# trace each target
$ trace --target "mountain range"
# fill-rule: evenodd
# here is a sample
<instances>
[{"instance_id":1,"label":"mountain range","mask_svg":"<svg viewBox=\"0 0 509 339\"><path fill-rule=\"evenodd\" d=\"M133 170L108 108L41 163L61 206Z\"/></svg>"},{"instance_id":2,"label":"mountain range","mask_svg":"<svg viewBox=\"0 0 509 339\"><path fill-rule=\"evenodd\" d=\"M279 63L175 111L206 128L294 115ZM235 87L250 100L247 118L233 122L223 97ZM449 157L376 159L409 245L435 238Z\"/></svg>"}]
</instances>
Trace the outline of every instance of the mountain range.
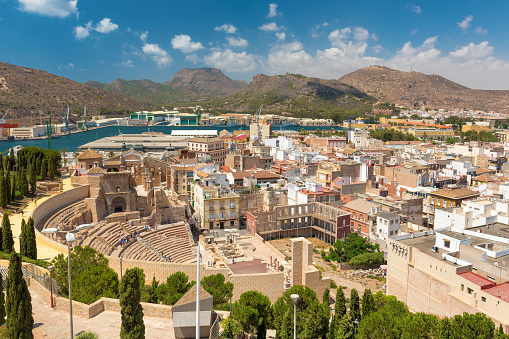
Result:
<instances>
[{"instance_id":1,"label":"mountain range","mask_svg":"<svg viewBox=\"0 0 509 339\"><path fill-rule=\"evenodd\" d=\"M473 89L463 86L438 75L428 75L417 72L404 72L381 66L370 66L358 70L341 77L339 81L352 86L376 98L380 101L397 104L409 107L425 107L435 109L462 109L490 111L509 113L509 90L485 90Z\"/></svg>"},{"instance_id":2,"label":"mountain range","mask_svg":"<svg viewBox=\"0 0 509 339\"><path fill-rule=\"evenodd\" d=\"M219 69L209 68L200 68L198 69L182 69L175 73L171 80L163 83L157 83L147 79L141 80L131 80L117 79L110 83L104 83L93 81L86 81L86 85L105 90L116 92L127 95L135 99L155 104L164 105L171 103L178 103L193 100L200 100L227 96L237 92L246 86L247 82L233 80L222 73Z\"/></svg>"},{"instance_id":3,"label":"mountain range","mask_svg":"<svg viewBox=\"0 0 509 339\"><path fill-rule=\"evenodd\" d=\"M81 119L84 105L90 114L117 115L140 109L143 104L147 110L158 109L162 106L184 104L188 105L199 104L216 112L255 112L263 104L265 112L289 114L300 117L346 117L351 114L357 116L370 112L376 101L391 103L409 107L418 107L456 109L465 108L509 113L509 90L481 90L468 88L438 75L428 75L416 72L404 72L381 66L371 66L360 69L337 79L328 80L288 73L274 76L256 75L250 83L231 79L219 70L211 68L189 69L179 70L168 82L158 83L148 80L128 80L118 79L111 83L89 81L84 84L39 70L0 62L0 118L27 124L43 121L48 109L55 115L64 115L67 105L71 105L73 120Z\"/></svg>"}]
</instances>

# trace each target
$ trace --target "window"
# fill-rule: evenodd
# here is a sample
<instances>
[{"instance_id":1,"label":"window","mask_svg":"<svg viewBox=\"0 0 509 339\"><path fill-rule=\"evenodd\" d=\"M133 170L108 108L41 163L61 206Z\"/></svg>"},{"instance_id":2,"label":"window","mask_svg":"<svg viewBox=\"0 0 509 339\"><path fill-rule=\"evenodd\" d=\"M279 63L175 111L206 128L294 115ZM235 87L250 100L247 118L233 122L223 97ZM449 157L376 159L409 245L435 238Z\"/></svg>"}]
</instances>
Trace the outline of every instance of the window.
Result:
<instances>
[{"instance_id":1,"label":"window","mask_svg":"<svg viewBox=\"0 0 509 339\"><path fill-rule=\"evenodd\" d=\"M482 302L486 302L486 298L484 297L481 298Z\"/></svg>"},{"instance_id":2,"label":"window","mask_svg":"<svg viewBox=\"0 0 509 339\"><path fill-rule=\"evenodd\" d=\"M353 216L353 218L356 218L356 213L354 211Z\"/></svg>"},{"instance_id":3,"label":"window","mask_svg":"<svg viewBox=\"0 0 509 339\"><path fill-rule=\"evenodd\" d=\"M449 248L450 248L450 240L444 239L444 247Z\"/></svg>"},{"instance_id":4,"label":"window","mask_svg":"<svg viewBox=\"0 0 509 339\"><path fill-rule=\"evenodd\" d=\"M472 289L467 287L467 293L471 295L473 292L473 290Z\"/></svg>"},{"instance_id":5,"label":"window","mask_svg":"<svg viewBox=\"0 0 509 339\"><path fill-rule=\"evenodd\" d=\"M441 200L442 199L438 198L437 203L438 206L440 206L441 202Z\"/></svg>"},{"instance_id":6,"label":"window","mask_svg":"<svg viewBox=\"0 0 509 339\"><path fill-rule=\"evenodd\" d=\"M214 218L213 213L210 213L209 218L211 220L215 219Z\"/></svg>"}]
</instances>

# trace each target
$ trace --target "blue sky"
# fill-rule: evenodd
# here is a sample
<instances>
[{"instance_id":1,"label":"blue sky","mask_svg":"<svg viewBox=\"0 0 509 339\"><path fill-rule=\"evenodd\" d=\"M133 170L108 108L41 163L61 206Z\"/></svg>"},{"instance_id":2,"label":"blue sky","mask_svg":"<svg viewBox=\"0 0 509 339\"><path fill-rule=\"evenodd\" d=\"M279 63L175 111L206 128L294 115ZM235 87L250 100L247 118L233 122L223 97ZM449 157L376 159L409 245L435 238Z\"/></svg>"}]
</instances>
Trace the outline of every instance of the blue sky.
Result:
<instances>
[{"instance_id":1,"label":"blue sky","mask_svg":"<svg viewBox=\"0 0 509 339\"><path fill-rule=\"evenodd\" d=\"M0 61L40 69L81 82L92 80L110 82L119 77L126 79L149 79L159 82L169 81L175 72L183 68L216 67L232 78L250 81L254 75L261 73L271 75L289 72L324 78L336 78L360 68L375 64L407 71L411 69L428 74L438 74L473 88L494 89L509 89L509 45L507 41L509 2L505 1L350 1L266 1L260 0L192 1L42 0L0 0Z\"/></svg>"}]
</instances>

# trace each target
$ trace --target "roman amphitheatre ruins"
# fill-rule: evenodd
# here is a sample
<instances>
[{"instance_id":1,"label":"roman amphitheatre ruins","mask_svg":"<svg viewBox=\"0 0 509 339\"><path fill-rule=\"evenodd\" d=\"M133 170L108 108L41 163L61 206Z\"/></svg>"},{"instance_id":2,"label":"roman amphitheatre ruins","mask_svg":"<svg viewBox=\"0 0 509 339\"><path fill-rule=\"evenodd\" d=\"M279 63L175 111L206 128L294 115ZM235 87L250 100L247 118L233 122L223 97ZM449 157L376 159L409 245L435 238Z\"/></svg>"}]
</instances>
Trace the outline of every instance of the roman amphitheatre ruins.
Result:
<instances>
[{"instance_id":1,"label":"roman amphitheatre ruins","mask_svg":"<svg viewBox=\"0 0 509 339\"><path fill-rule=\"evenodd\" d=\"M68 231L81 224L92 224L91 228L75 233L77 241L73 245L89 246L108 257L110 267L118 272L134 267L144 268L147 284L151 283L152 277L164 282L168 276L178 271L186 273L191 279L196 275L197 247L199 242L203 276L221 273L234 284L234 301L245 291L255 290L265 293L273 302L292 284L305 284L320 294L331 283L328 278L321 279L319 270L312 264L312 244L303 238L293 239L292 244L293 260L291 261L258 235L250 234L245 230L222 230L201 234L190 207L168 188L171 175L171 167L169 163L148 156L134 150L130 150L106 160L95 150L86 150L78 156L78 167L71 172L71 181L73 188L53 196L39 205L33 213L37 234L38 243L64 253L68 250L64 232L50 235L39 233L43 229L56 228L62 231Z\"/></svg>"}]
</instances>

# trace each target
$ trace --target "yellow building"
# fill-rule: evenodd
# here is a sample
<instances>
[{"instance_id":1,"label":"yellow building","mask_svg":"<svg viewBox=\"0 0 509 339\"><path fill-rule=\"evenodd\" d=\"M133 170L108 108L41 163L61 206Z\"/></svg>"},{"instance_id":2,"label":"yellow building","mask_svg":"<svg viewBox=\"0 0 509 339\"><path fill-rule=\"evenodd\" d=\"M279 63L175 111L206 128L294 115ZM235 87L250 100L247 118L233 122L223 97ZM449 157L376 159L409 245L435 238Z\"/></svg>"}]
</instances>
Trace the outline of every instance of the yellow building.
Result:
<instances>
[{"instance_id":1,"label":"yellow building","mask_svg":"<svg viewBox=\"0 0 509 339\"><path fill-rule=\"evenodd\" d=\"M466 124L468 125L462 125L462 132L474 131L478 133L482 131L490 131L490 127L488 126L476 124L475 125L471 124Z\"/></svg>"},{"instance_id":2,"label":"yellow building","mask_svg":"<svg viewBox=\"0 0 509 339\"><path fill-rule=\"evenodd\" d=\"M426 128L413 128L408 130L409 133L419 138L426 136L430 138L437 138L441 137L446 138L455 136L454 135L454 131L451 129Z\"/></svg>"},{"instance_id":3,"label":"yellow building","mask_svg":"<svg viewBox=\"0 0 509 339\"><path fill-rule=\"evenodd\" d=\"M193 199L194 203L194 208L201 223L201 228L210 229L239 229L239 204L240 196L232 192L226 191L215 184L207 183L207 180L202 180L194 185L194 195Z\"/></svg>"}]
</instances>

